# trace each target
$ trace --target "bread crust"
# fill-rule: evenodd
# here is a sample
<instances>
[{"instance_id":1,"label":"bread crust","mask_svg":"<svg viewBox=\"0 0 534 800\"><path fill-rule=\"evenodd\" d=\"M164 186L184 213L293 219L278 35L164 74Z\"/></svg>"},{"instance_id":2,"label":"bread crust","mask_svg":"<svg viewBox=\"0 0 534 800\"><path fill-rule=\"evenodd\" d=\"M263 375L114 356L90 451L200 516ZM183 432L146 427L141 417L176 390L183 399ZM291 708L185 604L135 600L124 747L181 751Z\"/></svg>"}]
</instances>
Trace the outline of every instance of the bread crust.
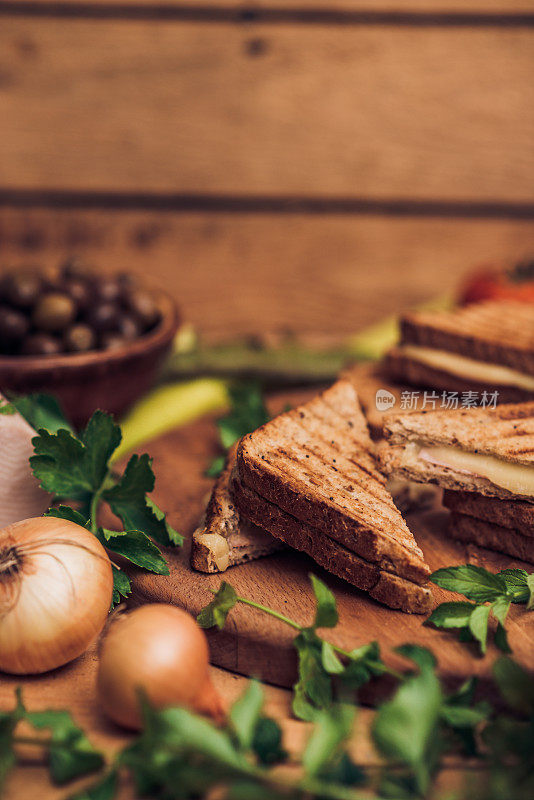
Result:
<instances>
[{"instance_id":1,"label":"bread crust","mask_svg":"<svg viewBox=\"0 0 534 800\"><path fill-rule=\"evenodd\" d=\"M517 500L509 500L483 496L473 492L445 490L443 494L443 505L455 512L492 523L503 528L514 529L523 535L529 537L534 537L534 504Z\"/></svg>"},{"instance_id":2,"label":"bread crust","mask_svg":"<svg viewBox=\"0 0 534 800\"><path fill-rule=\"evenodd\" d=\"M372 597L390 607L411 613L427 613L432 605L432 597L430 589L379 569L377 565L366 561L340 544L325 536L312 526L304 523L263 498L240 481L236 475L233 484L233 496L241 514L256 524L266 528L292 547L308 554L321 566L330 572L359 588L369 592Z\"/></svg>"},{"instance_id":3,"label":"bread crust","mask_svg":"<svg viewBox=\"0 0 534 800\"><path fill-rule=\"evenodd\" d=\"M406 313L400 320L401 340L402 344L410 344L443 350L463 355L467 353L475 360L506 366L529 375L534 375L534 307L530 303L490 301L448 311L423 311Z\"/></svg>"},{"instance_id":4,"label":"bread crust","mask_svg":"<svg viewBox=\"0 0 534 800\"><path fill-rule=\"evenodd\" d=\"M237 451L237 469L240 482L274 505L380 568L419 583L425 582L430 572L422 553L385 487L385 479L377 468L373 449L354 388L348 381L339 381L315 400L279 417L242 439ZM328 410L336 412L333 420L327 421ZM345 403L345 413L337 413Z\"/></svg>"},{"instance_id":5,"label":"bread crust","mask_svg":"<svg viewBox=\"0 0 534 800\"><path fill-rule=\"evenodd\" d=\"M390 380L402 380L406 383L419 387L428 389L460 393L470 391L475 391L481 395L485 391L489 393L498 392L498 399L499 403L519 402L530 399L534 396L532 392L509 386L494 384L489 384L461 377L418 361L403 352L396 347L385 356L385 369Z\"/></svg>"},{"instance_id":6,"label":"bread crust","mask_svg":"<svg viewBox=\"0 0 534 800\"><path fill-rule=\"evenodd\" d=\"M456 512L452 512L449 523L449 532L452 538L466 543L470 543L506 554L524 561L534 563L534 538L523 535L518 531Z\"/></svg>"}]
</instances>

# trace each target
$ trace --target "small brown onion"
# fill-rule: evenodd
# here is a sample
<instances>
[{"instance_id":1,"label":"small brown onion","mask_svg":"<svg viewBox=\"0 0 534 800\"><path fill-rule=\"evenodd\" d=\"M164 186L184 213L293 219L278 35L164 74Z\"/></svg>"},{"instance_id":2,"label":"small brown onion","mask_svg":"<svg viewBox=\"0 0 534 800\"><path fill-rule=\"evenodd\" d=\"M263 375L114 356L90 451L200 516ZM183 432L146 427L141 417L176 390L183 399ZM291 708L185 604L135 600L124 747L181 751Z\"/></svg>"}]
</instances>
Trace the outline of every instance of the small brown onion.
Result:
<instances>
[{"instance_id":1,"label":"small brown onion","mask_svg":"<svg viewBox=\"0 0 534 800\"><path fill-rule=\"evenodd\" d=\"M0 531L0 670L17 674L38 674L58 667L81 655L100 633L105 624L112 599L113 583L112 567L105 550L93 534L72 522L51 517L40 517L25 520L12 524Z\"/></svg>"},{"instance_id":2,"label":"small brown onion","mask_svg":"<svg viewBox=\"0 0 534 800\"><path fill-rule=\"evenodd\" d=\"M113 721L127 728L139 729L142 725L139 706L139 692L142 691L153 706L159 709L169 706L182 706L219 720L223 717L222 701L211 683L209 672L209 650L205 634L189 614L173 605L151 604L137 609L112 623L101 648L98 676L98 693L104 711Z\"/></svg>"}]
</instances>

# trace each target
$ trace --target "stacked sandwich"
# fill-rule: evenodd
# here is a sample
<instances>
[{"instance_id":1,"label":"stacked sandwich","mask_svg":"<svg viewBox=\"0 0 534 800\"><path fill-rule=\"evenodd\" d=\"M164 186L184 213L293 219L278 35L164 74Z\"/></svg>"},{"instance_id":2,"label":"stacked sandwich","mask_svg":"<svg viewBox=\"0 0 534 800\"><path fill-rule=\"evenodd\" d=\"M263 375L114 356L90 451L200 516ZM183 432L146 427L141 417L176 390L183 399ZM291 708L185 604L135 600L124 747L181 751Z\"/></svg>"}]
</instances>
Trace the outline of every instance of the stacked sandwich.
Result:
<instances>
[{"instance_id":1,"label":"stacked sandwich","mask_svg":"<svg viewBox=\"0 0 534 800\"><path fill-rule=\"evenodd\" d=\"M226 510L224 523L214 501L209 505L207 523L193 535L192 565L205 571L214 571L227 562L231 550L233 562L253 558L258 547L253 535L244 548L243 534L245 529L250 533L267 531L273 538L306 553L322 566L391 607L414 613L426 613L431 605L431 593L426 584L430 571L419 548L385 486L386 481L376 464L373 446L354 386L343 378L309 402L282 414L242 439L213 491ZM239 555L235 546L236 539L242 543Z\"/></svg>"},{"instance_id":2,"label":"stacked sandwich","mask_svg":"<svg viewBox=\"0 0 534 800\"><path fill-rule=\"evenodd\" d=\"M495 394L498 403L513 402L534 398L534 309L531 304L514 302L497 302L493 301L468 306L457 310L438 312L413 312L402 317L400 323L400 344L389 352L386 358L385 368L391 379L407 384L448 393L469 393L472 401L484 398L490 403Z\"/></svg>"},{"instance_id":3,"label":"stacked sandwich","mask_svg":"<svg viewBox=\"0 0 534 800\"><path fill-rule=\"evenodd\" d=\"M451 537L502 552L527 561L534 561L534 400L525 403L499 405L495 408L444 410L390 416L384 425L388 441L381 449L381 461L385 471L398 477L425 483L434 483L444 488L444 504L451 509L450 524Z\"/></svg>"}]
</instances>

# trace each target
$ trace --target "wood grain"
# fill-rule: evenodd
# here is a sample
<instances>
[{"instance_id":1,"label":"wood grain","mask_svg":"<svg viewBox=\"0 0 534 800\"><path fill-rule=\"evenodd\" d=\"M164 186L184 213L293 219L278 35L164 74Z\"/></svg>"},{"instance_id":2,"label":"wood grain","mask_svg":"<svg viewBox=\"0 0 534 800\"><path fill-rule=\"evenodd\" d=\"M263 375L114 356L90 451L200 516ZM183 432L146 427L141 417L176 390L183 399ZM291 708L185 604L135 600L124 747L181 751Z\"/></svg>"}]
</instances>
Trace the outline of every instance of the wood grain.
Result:
<instances>
[{"instance_id":1,"label":"wood grain","mask_svg":"<svg viewBox=\"0 0 534 800\"><path fill-rule=\"evenodd\" d=\"M335 215L157 212L146 211L13 209L0 207L0 263L14 266L29 263L52 265L73 252L84 254L103 269L133 269L172 291L182 308L184 316L210 338L228 338L242 334L291 329L300 333L341 335L358 329L386 314L455 288L461 276L479 263L520 259L534 252L534 224L530 221L396 217L364 215Z\"/></svg>"},{"instance_id":2,"label":"wood grain","mask_svg":"<svg viewBox=\"0 0 534 800\"><path fill-rule=\"evenodd\" d=\"M0 145L0 183L2 187L99 190L279 194L421 199L533 201L534 88L531 77L534 60L534 28L354 25L228 24L206 22L25 18L4 16L0 28L0 85L2 112L2 139Z\"/></svg>"},{"instance_id":3,"label":"wood grain","mask_svg":"<svg viewBox=\"0 0 534 800\"><path fill-rule=\"evenodd\" d=\"M437 14L457 11L466 14L493 12L498 15L533 11L531 0L430 0L363 0L292 0L225 0L207 0L200 5L205 12L222 8L232 10L251 13L274 9L343 11L393 12ZM102 7L113 10L117 8L123 10L145 8L156 16L161 10L176 9L194 9L195 5L189 0L162 0L156 3L149 0L68 0L62 4L52 0L16 0L16 4L22 8L48 8L60 6L87 9Z\"/></svg>"}]
</instances>

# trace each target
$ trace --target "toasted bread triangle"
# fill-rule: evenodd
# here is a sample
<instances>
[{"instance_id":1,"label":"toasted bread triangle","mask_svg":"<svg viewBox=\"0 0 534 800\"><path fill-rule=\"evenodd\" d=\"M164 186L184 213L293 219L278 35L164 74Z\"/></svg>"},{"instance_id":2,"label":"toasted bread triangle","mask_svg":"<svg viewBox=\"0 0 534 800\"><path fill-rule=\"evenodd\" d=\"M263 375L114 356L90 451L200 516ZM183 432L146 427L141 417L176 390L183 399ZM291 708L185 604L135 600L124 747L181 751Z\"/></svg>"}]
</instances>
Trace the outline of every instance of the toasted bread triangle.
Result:
<instances>
[{"instance_id":1,"label":"toasted bread triangle","mask_svg":"<svg viewBox=\"0 0 534 800\"><path fill-rule=\"evenodd\" d=\"M385 479L377 467L370 437L354 386L347 380L342 379L311 401L279 416L243 438L238 448L237 459L237 472L240 482L263 498L306 525L312 526L318 536L328 537L382 570L420 584L426 581L430 572L422 553L385 486Z\"/></svg>"}]
</instances>

